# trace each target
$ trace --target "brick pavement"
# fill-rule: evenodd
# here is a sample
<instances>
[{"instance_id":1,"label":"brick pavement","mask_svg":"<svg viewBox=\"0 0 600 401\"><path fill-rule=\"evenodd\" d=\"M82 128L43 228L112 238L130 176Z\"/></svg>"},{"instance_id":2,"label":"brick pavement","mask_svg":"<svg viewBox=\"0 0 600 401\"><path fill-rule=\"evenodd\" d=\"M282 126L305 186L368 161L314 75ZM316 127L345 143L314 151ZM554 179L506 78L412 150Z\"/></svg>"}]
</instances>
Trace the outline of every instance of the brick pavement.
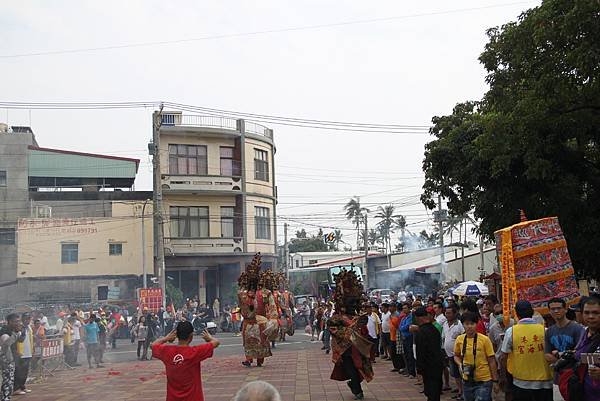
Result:
<instances>
[{"instance_id":1,"label":"brick pavement","mask_svg":"<svg viewBox=\"0 0 600 401\"><path fill-rule=\"evenodd\" d=\"M329 355L325 355L316 345L312 349L296 351L276 351L273 357L267 359L264 368L246 368L240 365L241 356L213 358L203 363L202 371L205 399L209 401L230 401L236 392L244 382L260 379L271 383L278 388L284 401L343 401L354 399L345 382L337 382L329 379L332 366ZM60 372L42 383L29 385L33 392L26 396L15 396L14 399L42 401L120 401L129 400L148 401L152 400L161 401L165 399L166 389L166 381L162 363L159 361L116 363L101 369L78 368L77 370ZM414 385L414 381L391 372L391 362L377 360L375 367L375 379L367 385L363 384L365 400L380 401L392 401L425 400L424 396L418 392L422 387ZM447 394L441 398L449 401L451 397Z\"/></svg>"}]
</instances>

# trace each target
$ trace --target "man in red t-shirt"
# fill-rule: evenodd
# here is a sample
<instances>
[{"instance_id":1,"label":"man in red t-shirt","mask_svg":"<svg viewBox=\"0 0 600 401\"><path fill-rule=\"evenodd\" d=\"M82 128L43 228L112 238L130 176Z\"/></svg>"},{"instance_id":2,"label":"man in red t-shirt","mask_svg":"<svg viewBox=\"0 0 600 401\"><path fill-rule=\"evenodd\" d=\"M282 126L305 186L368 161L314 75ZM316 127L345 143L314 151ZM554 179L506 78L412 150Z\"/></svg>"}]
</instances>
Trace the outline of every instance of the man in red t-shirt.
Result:
<instances>
[{"instance_id":1,"label":"man in red t-shirt","mask_svg":"<svg viewBox=\"0 0 600 401\"><path fill-rule=\"evenodd\" d=\"M162 361L166 367L167 385L167 401L204 401L201 377L201 361L212 357L214 348L218 347L220 343L205 330L202 335L206 343L198 346L189 346L193 339L193 325L187 321L183 321L178 324L177 328L164 337L158 339L152 343L152 356ZM177 337L179 345L166 345L167 342L173 342Z\"/></svg>"}]
</instances>

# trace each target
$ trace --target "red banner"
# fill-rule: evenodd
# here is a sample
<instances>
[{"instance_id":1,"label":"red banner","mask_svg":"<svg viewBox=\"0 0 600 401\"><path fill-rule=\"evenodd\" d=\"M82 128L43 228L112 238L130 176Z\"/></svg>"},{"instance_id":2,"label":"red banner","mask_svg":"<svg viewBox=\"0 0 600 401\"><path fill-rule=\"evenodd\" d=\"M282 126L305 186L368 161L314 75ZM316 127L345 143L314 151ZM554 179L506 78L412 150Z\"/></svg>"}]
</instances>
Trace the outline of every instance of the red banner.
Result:
<instances>
[{"instance_id":1,"label":"red banner","mask_svg":"<svg viewBox=\"0 0 600 401\"><path fill-rule=\"evenodd\" d=\"M146 289L139 289L139 307L142 312L146 309L151 312L158 312L160 308L163 304L163 294L161 288L150 288Z\"/></svg>"},{"instance_id":2,"label":"red banner","mask_svg":"<svg viewBox=\"0 0 600 401\"><path fill-rule=\"evenodd\" d=\"M57 357L63 355L63 339L58 338L56 339L46 339L42 340L42 359L47 359Z\"/></svg>"}]
</instances>

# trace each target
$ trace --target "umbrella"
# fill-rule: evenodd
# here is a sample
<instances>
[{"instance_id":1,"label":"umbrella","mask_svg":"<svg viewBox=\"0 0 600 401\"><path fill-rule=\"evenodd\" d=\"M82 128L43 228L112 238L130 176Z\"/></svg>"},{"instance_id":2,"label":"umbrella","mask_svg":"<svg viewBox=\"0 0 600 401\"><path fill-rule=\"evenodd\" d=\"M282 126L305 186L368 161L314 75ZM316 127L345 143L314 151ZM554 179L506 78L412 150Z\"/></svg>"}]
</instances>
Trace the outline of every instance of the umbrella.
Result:
<instances>
[{"instance_id":1,"label":"umbrella","mask_svg":"<svg viewBox=\"0 0 600 401\"><path fill-rule=\"evenodd\" d=\"M460 284L451 292L455 295L464 296L473 296L488 295L489 291L487 287L482 283L474 281L467 281Z\"/></svg>"}]
</instances>

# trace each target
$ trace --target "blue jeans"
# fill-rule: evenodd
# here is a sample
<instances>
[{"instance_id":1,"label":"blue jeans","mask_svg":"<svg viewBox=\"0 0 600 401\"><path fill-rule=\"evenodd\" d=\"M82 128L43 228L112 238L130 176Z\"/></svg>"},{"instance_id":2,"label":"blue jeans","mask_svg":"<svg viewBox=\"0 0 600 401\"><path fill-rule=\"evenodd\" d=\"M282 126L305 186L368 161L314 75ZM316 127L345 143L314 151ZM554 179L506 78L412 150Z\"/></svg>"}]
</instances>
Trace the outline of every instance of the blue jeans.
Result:
<instances>
[{"instance_id":1,"label":"blue jeans","mask_svg":"<svg viewBox=\"0 0 600 401\"><path fill-rule=\"evenodd\" d=\"M493 381L481 382L471 382L465 381L463 385L463 395L464 401L491 401L492 397Z\"/></svg>"}]
</instances>

